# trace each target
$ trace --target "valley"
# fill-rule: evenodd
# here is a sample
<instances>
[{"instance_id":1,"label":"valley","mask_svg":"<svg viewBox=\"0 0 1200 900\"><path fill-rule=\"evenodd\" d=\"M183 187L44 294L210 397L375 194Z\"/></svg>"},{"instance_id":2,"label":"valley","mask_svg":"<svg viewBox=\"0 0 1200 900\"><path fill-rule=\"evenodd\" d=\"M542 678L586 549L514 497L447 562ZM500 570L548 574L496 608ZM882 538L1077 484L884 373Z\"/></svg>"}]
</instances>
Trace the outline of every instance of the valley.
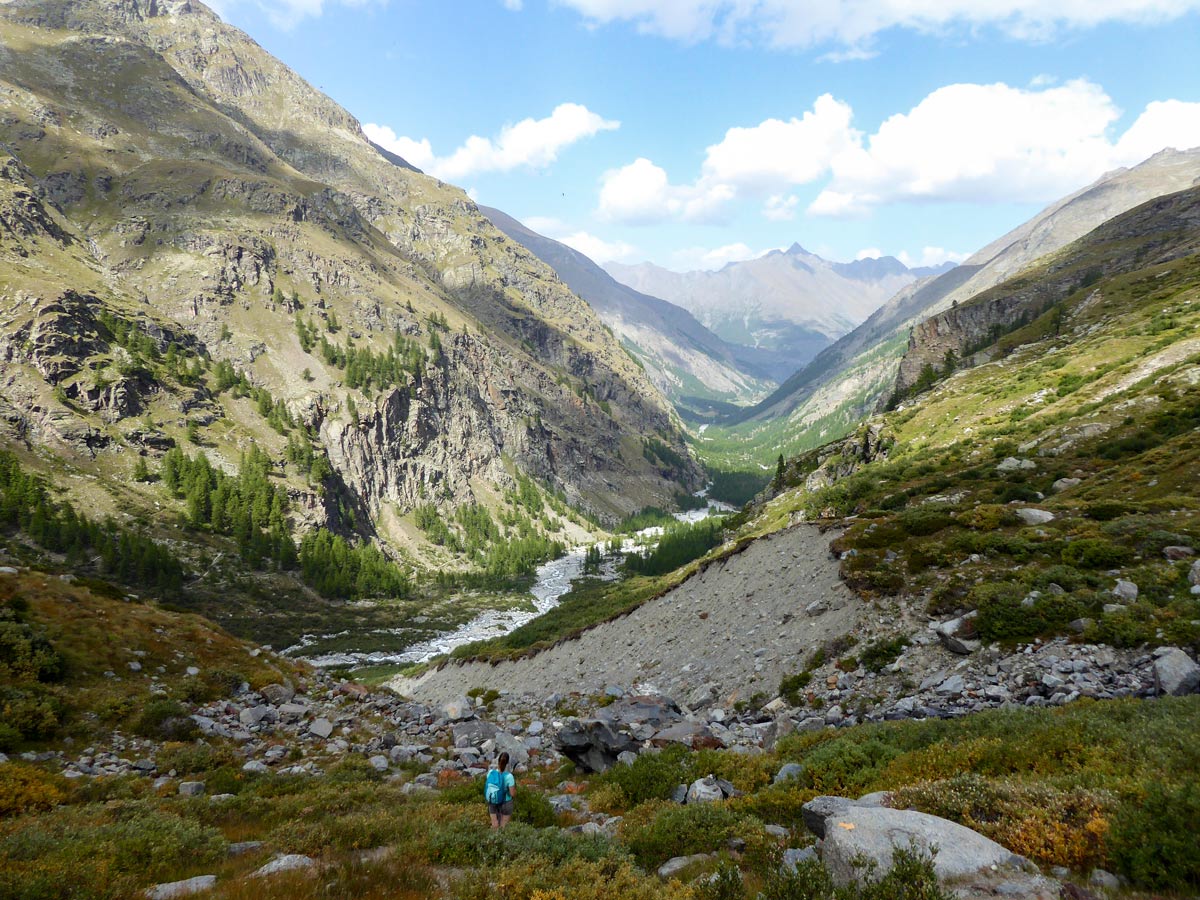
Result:
<instances>
[{"instance_id":1,"label":"valley","mask_svg":"<svg viewBox=\"0 0 1200 900\"><path fill-rule=\"evenodd\" d=\"M694 900L985 900L1187 900L1200 891L1200 194L1200 148L1172 149L1132 128L1141 161L1037 183L1040 211L970 255L927 245L920 254L810 252L793 239L755 256L729 203L798 234L837 201L852 234L882 228L891 194L867 176L907 118L897 113L874 136L845 125L843 155L797 174L780 133L850 109L826 94L801 119L767 121L771 166L789 192L826 177L807 210L728 155L758 132L737 125L705 150L695 182L678 182L646 157L602 170L590 227L627 225L629 240L607 241L554 216L513 215L475 201L502 179L549 183L575 169L557 155L579 140L615 140L627 125L565 102L548 119L515 121L447 156L348 111L225 18L249 12L186 0L0 1L0 898L456 898ZM490 829L483 782L501 752L515 767L512 824ZM679 223L730 241L631 262ZM962 210L920 192L905 209L914 238ZM1148 107L1152 122L1183 121L1189 103ZM836 65L867 65L876 48L864 43ZM553 187L546 211L571 208L567 190ZM510 4L479 16L544 14ZM581 41L615 25L585 18ZM984 203L973 180L954 203Z\"/></svg>"}]
</instances>

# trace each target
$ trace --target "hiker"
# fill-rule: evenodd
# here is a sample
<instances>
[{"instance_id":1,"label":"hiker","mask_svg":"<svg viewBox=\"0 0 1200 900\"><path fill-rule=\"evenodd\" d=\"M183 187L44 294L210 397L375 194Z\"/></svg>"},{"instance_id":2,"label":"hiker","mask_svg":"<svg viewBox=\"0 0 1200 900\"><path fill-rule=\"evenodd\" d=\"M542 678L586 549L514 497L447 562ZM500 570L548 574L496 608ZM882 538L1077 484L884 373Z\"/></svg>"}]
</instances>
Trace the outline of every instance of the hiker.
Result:
<instances>
[{"instance_id":1,"label":"hiker","mask_svg":"<svg viewBox=\"0 0 1200 900\"><path fill-rule=\"evenodd\" d=\"M510 758L508 752L502 752L497 759L497 767L489 770L485 786L485 798L490 816L492 829L502 828L510 821L513 811L513 793L515 786L514 776L507 770Z\"/></svg>"}]
</instances>

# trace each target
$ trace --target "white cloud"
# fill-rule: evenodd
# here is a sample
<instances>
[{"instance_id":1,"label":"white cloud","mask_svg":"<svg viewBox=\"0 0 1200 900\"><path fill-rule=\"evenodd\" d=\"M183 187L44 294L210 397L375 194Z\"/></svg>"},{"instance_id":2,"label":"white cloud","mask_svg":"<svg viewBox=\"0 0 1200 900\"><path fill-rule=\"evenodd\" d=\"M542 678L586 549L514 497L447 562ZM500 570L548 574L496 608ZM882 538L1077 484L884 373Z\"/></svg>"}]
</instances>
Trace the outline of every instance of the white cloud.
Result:
<instances>
[{"instance_id":1,"label":"white cloud","mask_svg":"<svg viewBox=\"0 0 1200 900\"><path fill-rule=\"evenodd\" d=\"M1151 102L1133 124L1116 143L1113 162L1120 165L1133 165L1167 147L1182 150L1200 146L1200 103L1188 103L1175 100Z\"/></svg>"},{"instance_id":2,"label":"white cloud","mask_svg":"<svg viewBox=\"0 0 1200 900\"><path fill-rule=\"evenodd\" d=\"M855 215L881 204L905 201L1042 202L1072 191L1118 165L1133 164L1165 146L1184 148L1200 144L1200 105L1173 101L1152 104L1115 143L1108 135L1122 113L1101 87L1084 79L1041 90L1026 90L1002 84L954 84L934 91L909 112L890 116L873 135L833 159L831 181L808 208L812 214Z\"/></svg>"},{"instance_id":3,"label":"white cloud","mask_svg":"<svg viewBox=\"0 0 1200 900\"><path fill-rule=\"evenodd\" d=\"M640 158L625 166L605 173L600 192L598 214L602 219L629 224L650 224L670 220L693 222L709 222L717 219L723 207L735 197L735 190L730 185L699 182L693 185L671 185L664 169L645 158Z\"/></svg>"},{"instance_id":4,"label":"white cloud","mask_svg":"<svg viewBox=\"0 0 1200 900\"><path fill-rule=\"evenodd\" d=\"M777 194L769 196L763 208L763 214L765 218L774 221L788 221L794 219L799 205L799 198L794 195Z\"/></svg>"},{"instance_id":5,"label":"white cloud","mask_svg":"<svg viewBox=\"0 0 1200 900\"><path fill-rule=\"evenodd\" d=\"M872 247L861 249L855 256L855 261L866 259L876 259L880 258L884 255L883 251L878 248Z\"/></svg>"},{"instance_id":6,"label":"white cloud","mask_svg":"<svg viewBox=\"0 0 1200 900\"><path fill-rule=\"evenodd\" d=\"M810 182L827 171L833 159L857 144L861 136L851 127L852 110L849 105L825 94L817 98L811 110L789 120L768 119L756 126L730 128L720 143L707 148L703 169L705 177L712 181L754 189L763 189L782 184L801 184Z\"/></svg>"},{"instance_id":7,"label":"white cloud","mask_svg":"<svg viewBox=\"0 0 1200 900\"><path fill-rule=\"evenodd\" d=\"M503 5L507 10L517 12L523 10L523 4L522 0L502 0Z\"/></svg>"},{"instance_id":8,"label":"white cloud","mask_svg":"<svg viewBox=\"0 0 1200 900\"><path fill-rule=\"evenodd\" d=\"M760 257L767 251L756 251L744 243L738 242L715 248L693 247L679 250L672 253L670 267L678 271L717 270L732 262L737 262Z\"/></svg>"},{"instance_id":9,"label":"white cloud","mask_svg":"<svg viewBox=\"0 0 1200 900\"><path fill-rule=\"evenodd\" d=\"M376 143L405 157L408 161L438 178L453 182L479 173L511 170L524 167L543 168L554 162L561 151L572 144L601 132L618 129L620 122L605 119L580 104L564 103L556 107L550 116L540 119L528 118L503 128L495 139L472 135L449 156L440 157L435 154L428 139L415 140L397 135L390 127L368 123L363 126L364 132Z\"/></svg>"},{"instance_id":10,"label":"white cloud","mask_svg":"<svg viewBox=\"0 0 1200 900\"><path fill-rule=\"evenodd\" d=\"M893 27L923 32L960 34L988 27L1020 40L1043 41L1062 31L1088 28L1105 23L1151 24L1169 21L1200 9L1200 0L1060 0L1052 4L1041 0L917 0L911 3L894 0L557 0L562 5L574 9L593 25L629 21L641 32L690 43L711 39L727 43L753 42L779 48L803 48L829 44L849 49L828 55L835 59L867 56L874 36Z\"/></svg>"},{"instance_id":11,"label":"white cloud","mask_svg":"<svg viewBox=\"0 0 1200 900\"><path fill-rule=\"evenodd\" d=\"M922 249L920 256L914 256L905 251L901 251L895 255L903 264L910 268L939 266L947 262L960 263L968 257L969 253L961 253L934 246L927 246Z\"/></svg>"},{"instance_id":12,"label":"white cloud","mask_svg":"<svg viewBox=\"0 0 1200 900\"><path fill-rule=\"evenodd\" d=\"M953 84L933 91L908 112L893 114L869 136L854 128L852 108L827 94L816 99L811 110L789 120L769 119L756 126L729 128L721 141L708 147L700 174L692 183L673 183L665 170L644 157L603 175L597 212L602 219L629 224L654 224L666 221L713 222L728 214L731 202L749 197L763 197L762 216L777 222L794 218L800 202L792 191L801 185L825 182L806 210L812 215L862 216L881 205L904 202L1046 202L1077 189L1118 166L1130 166L1167 147L1185 149L1200 146L1200 104L1169 100L1152 102L1121 135L1113 132L1123 113L1100 85L1080 79L1042 88L1020 88L1002 84Z\"/></svg>"},{"instance_id":13,"label":"white cloud","mask_svg":"<svg viewBox=\"0 0 1200 900\"><path fill-rule=\"evenodd\" d=\"M628 261L634 258L638 253L637 247L624 241L616 241L610 242L584 231L577 231L555 238L562 243L580 252L595 262L600 264L610 261Z\"/></svg>"}]
</instances>

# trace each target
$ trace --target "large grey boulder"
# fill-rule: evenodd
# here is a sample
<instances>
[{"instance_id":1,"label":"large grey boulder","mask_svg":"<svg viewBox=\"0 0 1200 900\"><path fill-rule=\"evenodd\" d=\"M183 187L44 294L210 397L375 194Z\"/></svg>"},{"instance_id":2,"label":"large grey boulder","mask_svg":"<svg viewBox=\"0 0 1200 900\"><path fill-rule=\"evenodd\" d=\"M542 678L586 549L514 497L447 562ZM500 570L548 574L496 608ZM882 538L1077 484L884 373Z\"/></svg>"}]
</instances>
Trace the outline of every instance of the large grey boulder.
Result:
<instances>
[{"instance_id":1,"label":"large grey boulder","mask_svg":"<svg viewBox=\"0 0 1200 900\"><path fill-rule=\"evenodd\" d=\"M695 781L689 786L685 800L688 805L717 802L723 800L725 796L721 786L712 774L703 778Z\"/></svg>"},{"instance_id":2,"label":"large grey boulder","mask_svg":"<svg viewBox=\"0 0 1200 900\"><path fill-rule=\"evenodd\" d=\"M444 719L453 722L474 717L475 705L471 699L464 696L459 696L443 704L440 711Z\"/></svg>"},{"instance_id":3,"label":"large grey boulder","mask_svg":"<svg viewBox=\"0 0 1200 900\"><path fill-rule=\"evenodd\" d=\"M668 879L689 866L693 864L707 860L711 858L711 854L703 853L692 855L675 857L662 864L658 870L658 875L664 879Z\"/></svg>"},{"instance_id":4,"label":"large grey boulder","mask_svg":"<svg viewBox=\"0 0 1200 900\"><path fill-rule=\"evenodd\" d=\"M1044 525L1055 520L1056 515L1048 511L1031 507L1026 507L1013 510L1022 523L1029 526Z\"/></svg>"},{"instance_id":5,"label":"large grey boulder","mask_svg":"<svg viewBox=\"0 0 1200 900\"><path fill-rule=\"evenodd\" d=\"M295 696L295 691L290 683L272 683L261 688L259 692L269 703L275 706L280 706L286 703L290 703Z\"/></svg>"},{"instance_id":6,"label":"large grey boulder","mask_svg":"<svg viewBox=\"0 0 1200 900\"><path fill-rule=\"evenodd\" d=\"M773 783L777 784L799 778L805 773L805 767L798 763L785 763L779 770L773 779Z\"/></svg>"},{"instance_id":7,"label":"large grey boulder","mask_svg":"<svg viewBox=\"0 0 1200 900\"><path fill-rule=\"evenodd\" d=\"M563 755L588 772L603 772L615 765L620 754L626 751L637 751L641 743L627 731L599 719L569 719L559 728L554 741L555 746Z\"/></svg>"},{"instance_id":8,"label":"large grey boulder","mask_svg":"<svg viewBox=\"0 0 1200 900\"><path fill-rule=\"evenodd\" d=\"M1172 696L1183 696L1195 692L1200 685L1200 668L1184 651L1177 648L1170 648L1155 660L1153 667L1156 686L1159 693Z\"/></svg>"},{"instance_id":9,"label":"large grey boulder","mask_svg":"<svg viewBox=\"0 0 1200 900\"><path fill-rule=\"evenodd\" d=\"M506 732L501 731L496 734L493 739L494 750L497 755L502 752L508 752L510 760L510 771L517 766L523 767L528 765L530 757L529 750L521 739Z\"/></svg>"},{"instance_id":10,"label":"large grey boulder","mask_svg":"<svg viewBox=\"0 0 1200 900\"><path fill-rule=\"evenodd\" d=\"M802 818L806 827L819 838L825 838L825 822L830 816L839 815L850 808L852 801L846 798L831 796L819 796L802 805Z\"/></svg>"},{"instance_id":11,"label":"large grey boulder","mask_svg":"<svg viewBox=\"0 0 1200 900\"><path fill-rule=\"evenodd\" d=\"M316 866L316 861L307 856L299 854L290 854L277 857L253 872L250 877L265 877L282 872L311 868Z\"/></svg>"},{"instance_id":12,"label":"large grey boulder","mask_svg":"<svg viewBox=\"0 0 1200 900\"><path fill-rule=\"evenodd\" d=\"M308 730L310 734L323 739L329 738L332 734L334 727L332 722L322 716L310 723Z\"/></svg>"},{"instance_id":13,"label":"large grey boulder","mask_svg":"<svg viewBox=\"0 0 1200 900\"><path fill-rule=\"evenodd\" d=\"M912 849L924 854L934 854L934 871L941 880L969 876L991 867L1009 866L1020 860L1003 846L959 824L920 812L870 807L849 807L825 820L825 835L822 851L823 863L837 885L844 885L863 876L862 863L875 863L872 878L882 877L891 867L895 848Z\"/></svg>"},{"instance_id":14,"label":"large grey boulder","mask_svg":"<svg viewBox=\"0 0 1200 900\"><path fill-rule=\"evenodd\" d=\"M713 734L707 726L700 722L683 720L656 731L651 739L651 743L657 747L664 747L673 744L679 744L692 749L716 749L724 746L723 742Z\"/></svg>"},{"instance_id":15,"label":"large grey boulder","mask_svg":"<svg viewBox=\"0 0 1200 900\"><path fill-rule=\"evenodd\" d=\"M202 875L184 880L160 884L146 890L143 895L150 900L170 900L174 898L186 896L208 890L216 885L216 875Z\"/></svg>"}]
</instances>

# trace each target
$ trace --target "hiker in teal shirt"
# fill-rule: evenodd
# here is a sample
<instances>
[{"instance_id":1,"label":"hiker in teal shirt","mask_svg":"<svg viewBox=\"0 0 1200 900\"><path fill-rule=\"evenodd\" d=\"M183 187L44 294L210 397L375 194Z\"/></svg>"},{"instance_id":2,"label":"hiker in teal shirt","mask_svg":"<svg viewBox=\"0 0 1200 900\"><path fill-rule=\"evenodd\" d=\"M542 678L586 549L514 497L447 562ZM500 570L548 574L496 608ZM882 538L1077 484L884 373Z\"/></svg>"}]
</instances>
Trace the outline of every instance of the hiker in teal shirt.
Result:
<instances>
[{"instance_id":1,"label":"hiker in teal shirt","mask_svg":"<svg viewBox=\"0 0 1200 900\"><path fill-rule=\"evenodd\" d=\"M485 798L490 816L492 829L503 828L511 819L513 812L513 794L515 786L514 776L507 771L510 758L508 752L502 752L497 759L497 768L489 770L485 786Z\"/></svg>"}]
</instances>

